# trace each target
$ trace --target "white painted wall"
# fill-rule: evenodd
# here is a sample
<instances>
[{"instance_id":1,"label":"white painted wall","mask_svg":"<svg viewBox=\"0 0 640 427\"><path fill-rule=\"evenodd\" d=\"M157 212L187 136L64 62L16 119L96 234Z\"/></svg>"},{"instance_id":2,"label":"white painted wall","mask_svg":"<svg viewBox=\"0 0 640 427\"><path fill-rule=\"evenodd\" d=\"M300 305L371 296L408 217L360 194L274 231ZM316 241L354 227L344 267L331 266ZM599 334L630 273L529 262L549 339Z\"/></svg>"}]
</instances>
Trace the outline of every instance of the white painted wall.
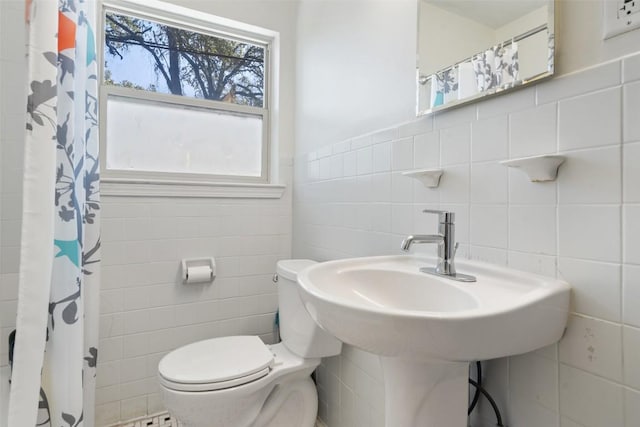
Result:
<instances>
[{"instance_id":1,"label":"white painted wall","mask_svg":"<svg viewBox=\"0 0 640 427\"><path fill-rule=\"evenodd\" d=\"M296 150L303 150L365 132L371 129L396 123L411 117L414 111L417 2L410 0L358 0L340 1L302 0L299 7L297 42L296 106Z\"/></svg>"},{"instance_id":2,"label":"white painted wall","mask_svg":"<svg viewBox=\"0 0 640 427\"><path fill-rule=\"evenodd\" d=\"M640 31L633 31L605 41L602 40L603 24L603 2L608 0L556 0L557 54L556 61L558 74L565 74L634 52L640 44Z\"/></svg>"}]
</instances>

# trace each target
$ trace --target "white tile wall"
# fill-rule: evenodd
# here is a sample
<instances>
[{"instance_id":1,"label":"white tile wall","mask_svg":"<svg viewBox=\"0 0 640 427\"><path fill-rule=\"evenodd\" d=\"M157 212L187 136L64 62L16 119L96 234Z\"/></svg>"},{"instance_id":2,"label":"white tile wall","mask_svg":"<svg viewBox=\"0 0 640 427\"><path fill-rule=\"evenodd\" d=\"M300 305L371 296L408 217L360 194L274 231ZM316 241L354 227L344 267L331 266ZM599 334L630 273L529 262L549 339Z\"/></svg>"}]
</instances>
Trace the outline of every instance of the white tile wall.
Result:
<instances>
[{"instance_id":1,"label":"white tile wall","mask_svg":"<svg viewBox=\"0 0 640 427\"><path fill-rule=\"evenodd\" d=\"M567 364L604 377L620 382L622 375L622 334L621 325L592 318L575 315L569 317L566 333L559 346L559 353L560 361Z\"/></svg>"},{"instance_id":2,"label":"white tile wall","mask_svg":"<svg viewBox=\"0 0 640 427\"><path fill-rule=\"evenodd\" d=\"M509 94L509 103L505 103L502 99L498 98L489 99L477 105L477 117L479 121L487 118L499 116L504 116L509 113L513 114L519 111L535 107L536 103L536 97L539 92L534 88L528 88Z\"/></svg>"},{"instance_id":3,"label":"white tile wall","mask_svg":"<svg viewBox=\"0 0 640 427\"><path fill-rule=\"evenodd\" d=\"M510 157L515 158L547 153L555 152L557 147L557 104L552 103L543 105L516 113L510 115Z\"/></svg>"},{"instance_id":4,"label":"white tile wall","mask_svg":"<svg viewBox=\"0 0 640 427\"><path fill-rule=\"evenodd\" d=\"M414 152L413 159L415 168L427 168L437 166L439 162L440 153L439 134L436 132L428 132L430 133L419 134L414 137Z\"/></svg>"},{"instance_id":5,"label":"white tile wall","mask_svg":"<svg viewBox=\"0 0 640 427\"><path fill-rule=\"evenodd\" d=\"M508 169L494 162L488 162L486 163L473 163L471 170L471 203L484 204L506 204L508 199L508 183L507 181Z\"/></svg>"},{"instance_id":6,"label":"white tile wall","mask_svg":"<svg viewBox=\"0 0 640 427\"><path fill-rule=\"evenodd\" d=\"M589 204L602 203L619 204L621 200L621 169L620 165L621 147L617 146L597 149L566 152L569 158L563 166L558 187L560 204Z\"/></svg>"},{"instance_id":7,"label":"white tile wall","mask_svg":"<svg viewBox=\"0 0 640 427\"><path fill-rule=\"evenodd\" d=\"M324 180L309 174L311 153L299 153L295 162L294 255L322 260L364 255L400 253L398 244L405 234L434 232L436 223L420 212L424 207L451 209L457 213L457 232L461 255L565 279L573 285L572 312L567 332L561 343L529 354L486 362L486 383L501 407L507 425L539 427L639 426L640 384L640 244L640 201L638 186L639 104L640 55L609 63L476 104L417 120L414 125L404 124L396 129L356 138L361 148L372 146L375 166L371 174L361 173L356 181L347 174ZM371 413L382 415L384 405L382 377L376 357L347 346L341 356L325 361L319 371L320 417L331 427L371 426ZM568 157L555 183L531 183L520 171L503 168L498 161L519 156L560 152ZM439 189L428 189L394 171L410 167L409 146L413 145L413 167L442 167L445 171ZM496 425L490 407L481 404L473 418L473 426ZM346 162L353 151L331 153ZM359 217L346 214L350 209L371 214ZM325 214L338 209L343 216ZM412 137L402 130L414 129ZM389 170L389 151L393 170Z\"/></svg>"},{"instance_id":8,"label":"white tile wall","mask_svg":"<svg viewBox=\"0 0 640 427\"><path fill-rule=\"evenodd\" d=\"M636 80L640 80L640 57L636 56L632 56L623 60L623 74L624 82L630 82Z\"/></svg>"},{"instance_id":9,"label":"white tile wall","mask_svg":"<svg viewBox=\"0 0 640 427\"><path fill-rule=\"evenodd\" d=\"M620 140L621 129L620 125L621 121L621 90L619 86L610 89L560 101L558 114L559 124L558 134L560 150L565 150L618 144Z\"/></svg>"},{"instance_id":10,"label":"white tile wall","mask_svg":"<svg viewBox=\"0 0 640 427\"><path fill-rule=\"evenodd\" d=\"M624 262L631 264L640 264L640 205L632 205L630 204L623 207L623 224Z\"/></svg>"},{"instance_id":11,"label":"white tile wall","mask_svg":"<svg viewBox=\"0 0 640 427\"><path fill-rule=\"evenodd\" d=\"M637 166L640 162L640 142L636 143L629 143L623 145L623 182L626 184L623 189L623 201L630 203L636 203L640 202L640 185L635 184L640 182L640 170Z\"/></svg>"},{"instance_id":12,"label":"white tile wall","mask_svg":"<svg viewBox=\"0 0 640 427\"><path fill-rule=\"evenodd\" d=\"M537 205L536 206L512 205L509 210L509 248L513 250L518 251L539 254L556 255L556 239L557 231L556 219L557 211L555 206Z\"/></svg>"},{"instance_id":13,"label":"white tile wall","mask_svg":"<svg viewBox=\"0 0 640 427\"><path fill-rule=\"evenodd\" d=\"M617 426L624 425L624 389L617 384L581 370L561 364L559 369L560 399L560 410L562 415L574 421L572 425L588 427Z\"/></svg>"},{"instance_id":14,"label":"white tile wall","mask_svg":"<svg viewBox=\"0 0 640 427\"><path fill-rule=\"evenodd\" d=\"M395 141L392 145L392 171L401 171L411 169L413 166L414 145L413 138L406 138ZM389 142L384 144L390 144Z\"/></svg>"},{"instance_id":15,"label":"white tile wall","mask_svg":"<svg viewBox=\"0 0 640 427\"><path fill-rule=\"evenodd\" d=\"M1 221L2 207L3 180L0 173L0 260L2 259L3 233L2 228L4 228ZM0 372L6 372L6 367L5 366L7 362L5 358L7 343L1 340L0 343ZM3 103L0 101L0 166L2 163L2 136L4 132L2 117ZM6 425L4 410L6 403L0 401L0 426ZM3 306L5 301L9 299L6 295L7 291L0 280L0 301L3 301ZM6 385L3 385L4 379L0 385L0 399L4 399ZM0 82L2 81L2 77L5 67L1 58L0 60ZM0 320L0 341L4 334L2 333L4 321ZM0 23L2 23L2 18L4 14L3 8L0 5ZM4 50L1 43L0 46L0 58L4 57ZM1 101L3 98L3 90L0 83L0 99ZM2 278L2 267L0 263L0 279Z\"/></svg>"},{"instance_id":16,"label":"white tile wall","mask_svg":"<svg viewBox=\"0 0 640 427\"><path fill-rule=\"evenodd\" d=\"M626 141L636 141L640 140L640 121L638 121L636 113L640 110L640 82L627 84L624 89L624 98L625 122L623 127L624 139Z\"/></svg>"},{"instance_id":17,"label":"white tile wall","mask_svg":"<svg viewBox=\"0 0 640 427\"><path fill-rule=\"evenodd\" d=\"M554 79L536 88L536 98L538 104L544 104L574 97L597 90L618 86L621 82L621 65L620 61L612 61L612 62L593 67Z\"/></svg>"},{"instance_id":18,"label":"white tile wall","mask_svg":"<svg viewBox=\"0 0 640 427\"><path fill-rule=\"evenodd\" d=\"M562 256L610 262L620 262L621 258L620 211L620 206L594 205L559 205L559 253Z\"/></svg>"},{"instance_id":19,"label":"white tile wall","mask_svg":"<svg viewBox=\"0 0 640 427\"><path fill-rule=\"evenodd\" d=\"M507 415L511 426L528 426L533 427L546 426L550 427L558 425L558 395L557 366L555 361L535 353L510 358L508 375L509 383L509 411ZM488 413L489 419L492 414Z\"/></svg>"},{"instance_id":20,"label":"white tile wall","mask_svg":"<svg viewBox=\"0 0 640 427\"><path fill-rule=\"evenodd\" d=\"M640 393L630 389L625 389L625 427L630 427L640 425Z\"/></svg>"},{"instance_id":21,"label":"white tile wall","mask_svg":"<svg viewBox=\"0 0 640 427\"><path fill-rule=\"evenodd\" d=\"M640 266L634 265L625 265L623 272L623 315L624 323L634 326L640 327L640 310L638 309L640 301Z\"/></svg>"},{"instance_id":22,"label":"white tile wall","mask_svg":"<svg viewBox=\"0 0 640 427\"><path fill-rule=\"evenodd\" d=\"M623 329L624 353L624 383L636 389L640 389L640 364L635 363L640 353L640 329L625 326Z\"/></svg>"},{"instance_id":23,"label":"white tile wall","mask_svg":"<svg viewBox=\"0 0 640 427\"><path fill-rule=\"evenodd\" d=\"M472 136L473 140L471 145L472 151L472 160L475 162L491 160L499 160L508 157L508 141L509 143L508 133L509 129L508 124L508 118L505 114L487 119L476 121L472 123Z\"/></svg>"},{"instance_id":24,"label":"white tile wall","mask_svg":"<svg viewBox=\"0 0 640 427\"><path fill-rule=\"evenodd\" d=\"M18 290L19 245L21 221L21 177L23 157L23 137L25 118L23 113L26 109L26 97L22 95L26 88L24 73L24 32L21 25L24 14L24 2L16 1L0 1L0 28L10 33L13 37L0 37L0 118L0 367L8 365L7 342L9 333L14 329Z\"/></svg>"},{"instance_id":25,"label":"white tile wall","mask_svg":"<svg viewBox=\"0 0 640 427\"><path fill-rule=\"evenodd\" d=\"M558 275L572 285L574 289L572 301L574 311L581 314L615 322L620 322L621 318L621 269L620 264L605 263L569 258L560 258L559 262ZM626 295L624 301L628 301Z\"/></svg>"},{"instance_id":26,"label":"white tile wall","mask_svg":"<svg viewBox=\"0 0 640 427\"><path fill-rule=\"evenodd\" d=\"M98 426L122 421L163 410L158 393L156 377L158 362L166 353L177 347L197 340L221 336L243 334L258 335L268 342L272 341L274 313L277 308L277 293L271 279L277 260L291 257L291 197L289 188L282 199L271 200L144 198L103 197L102 233L103 253L100 334L96 417ZM183 258L215 256L218 275L212 284L182 285L179 276L179 260ZM290 186L291 167L284 167L280 174Z\"/></svg>"},{"instance_id":27,"label":"white tile wall","mask_svg":"<svg viewBox=\"0 0 640 427\"><path fill-rule=\"evenodd\" d=\"M509 386L512 397L517 396L521 399L532 401L554 412L558 411L558 398L557 369L555 361L536 353L535 352L511 358L509 364Z\"/></svg>"}]
</instances>

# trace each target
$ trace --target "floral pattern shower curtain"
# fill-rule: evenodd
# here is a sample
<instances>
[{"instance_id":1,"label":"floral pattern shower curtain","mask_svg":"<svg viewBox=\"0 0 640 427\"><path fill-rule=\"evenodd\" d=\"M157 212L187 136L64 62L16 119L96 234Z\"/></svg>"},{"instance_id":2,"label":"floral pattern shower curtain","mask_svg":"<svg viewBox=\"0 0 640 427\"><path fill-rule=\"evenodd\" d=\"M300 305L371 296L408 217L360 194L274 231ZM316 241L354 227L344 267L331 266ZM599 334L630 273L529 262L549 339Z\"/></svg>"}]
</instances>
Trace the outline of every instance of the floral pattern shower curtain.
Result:
<instances>
[{"instance_id":1,"label":"floral pattern shower curtain","mask_svg":"<svg viewBox=\"0 0 640 427\"><path fill-rule=\"evenodd\" d=\"M23 224L16 344L9 415L9 425L67 427L93 425L97 343L100 238L99 231L99 189L97 63L94 25L96 14L95 0L35 0L28 6L29 36L29 82L26 125Z\"/></svg>"}]
</instances>

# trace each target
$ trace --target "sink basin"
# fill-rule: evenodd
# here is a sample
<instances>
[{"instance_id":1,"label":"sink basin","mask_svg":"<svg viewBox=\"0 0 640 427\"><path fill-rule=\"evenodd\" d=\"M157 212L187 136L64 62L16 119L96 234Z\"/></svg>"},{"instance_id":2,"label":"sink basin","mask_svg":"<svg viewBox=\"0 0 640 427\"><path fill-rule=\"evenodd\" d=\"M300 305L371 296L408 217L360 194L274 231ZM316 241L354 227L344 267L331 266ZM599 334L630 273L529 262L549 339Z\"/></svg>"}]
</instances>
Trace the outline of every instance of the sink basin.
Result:
<instances>
[{"instance_id":1,"label":"sink basin","mask_svg":"<svg viewBox=\"0 0 640 427\"><path fill-rule=\"evenodd\" d=\"M330 279L326 281L325 291L333 296L334 300L338 300L355 308L359 305L379 312L395 312L400 316L403 311L410 312L455 312L472 309L478 306L476 299L463 289L452 286L444 286L436 280L425 280L425 274L408 271L365 268L348 269L339 271L340 280ZM318 280L314 278L314 283Z\"/></svg>"},{"instance_id":2,"label":"sink basin","mask_svg":"<svg viewBox=\"0 0 640 427\"><path fill-rule=\"evenodd\" d=\"M466 425L468 362L524 353L552 344L561 338L568 318L570 286L563 281L482 263L460 260L457 264L457 271L476 276L478 282L466 283L419 272L420 267L434 267L436 260L409 256L386 256L338 260L313 265L299 273L300 294L310 315L319 325L342 341L381 356L385 377L387 425L395 427L436 426L461 427Z\"/></svg>"},{"instance_id":3,"label":"sink basin","mask_svg":"<svg viewBox=\"0 0 640 427\"><path fill-rule=\"evenodd\" d=\"M344 342L374 353L387 356L434 358L452 361L468 361L489 359L528 352L558 341L562 334L567 320L570 286L563 281L476 262L458 261L457 270L477 276L477 283L464 283L419 272L419 268L435 265L435 260L405 256L391 256L339 260L317 264L301 272L299 278L300 290L307 309L318 324Z\"/></svg>"}]
</instances>

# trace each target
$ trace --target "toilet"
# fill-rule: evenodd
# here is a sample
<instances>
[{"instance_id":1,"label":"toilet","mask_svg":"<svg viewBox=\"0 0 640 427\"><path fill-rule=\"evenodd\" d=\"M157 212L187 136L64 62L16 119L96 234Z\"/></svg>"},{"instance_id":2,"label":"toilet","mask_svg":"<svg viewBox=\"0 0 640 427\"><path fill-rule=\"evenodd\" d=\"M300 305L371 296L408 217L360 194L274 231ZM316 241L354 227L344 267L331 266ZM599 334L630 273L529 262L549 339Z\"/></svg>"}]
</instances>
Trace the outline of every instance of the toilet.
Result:
<instances>
[{"instance_id":1,"label":"toilet","mask_svg":"<svg viewBox=\"0 0 640 427\"><path fill-rule=\"evenodd\" d=\"M274 345L265 345L258 336L233 336L204 340L181 347L166 355L159 363L158 372L161 397L166 408L184 427L314 427L317 414L317 391L310 375L320 363L322 357L337 355L341 352L342 343L316 325L307 312L298 294L297 273L316 262L308 260L282 260L277 263L277 280L281 342Z\"/></svg>"}]
</instances>

